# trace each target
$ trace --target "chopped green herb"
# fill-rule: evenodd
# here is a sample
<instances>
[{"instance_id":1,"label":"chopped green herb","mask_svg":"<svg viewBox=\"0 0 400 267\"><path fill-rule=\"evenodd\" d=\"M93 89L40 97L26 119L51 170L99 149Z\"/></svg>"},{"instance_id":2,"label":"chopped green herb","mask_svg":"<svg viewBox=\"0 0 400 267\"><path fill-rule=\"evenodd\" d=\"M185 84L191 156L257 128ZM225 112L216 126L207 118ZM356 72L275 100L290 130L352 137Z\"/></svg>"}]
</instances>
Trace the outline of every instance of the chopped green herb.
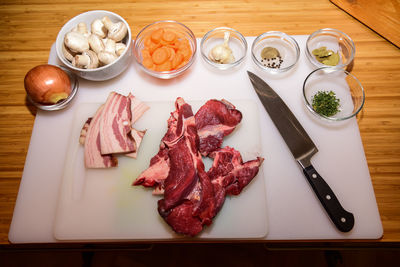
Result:
<instances>
[{"instance_id":1,"label":"chopped green herb","mask_svg":"<svg viewBox=\"0 0 400 267\"><path fill-rule=\"evenodd\" d=\"M332 91L318 91L312 98L312 106L315 111L320 114L329 117L334 115L339 112L340 103L340 99L337 98L335 93Z\"/></svg>"}]
</instances>

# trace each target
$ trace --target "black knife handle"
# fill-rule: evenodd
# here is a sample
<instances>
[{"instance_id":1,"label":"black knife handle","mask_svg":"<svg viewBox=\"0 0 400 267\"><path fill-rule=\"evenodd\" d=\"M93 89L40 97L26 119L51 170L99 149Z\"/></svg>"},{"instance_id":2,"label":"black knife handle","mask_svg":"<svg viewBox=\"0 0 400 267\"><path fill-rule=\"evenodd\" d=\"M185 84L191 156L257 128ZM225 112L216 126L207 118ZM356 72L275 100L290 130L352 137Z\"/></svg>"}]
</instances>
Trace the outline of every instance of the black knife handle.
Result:
<instances>
[{"instance_id":1,"label":"black knife handle","mask_svg":"<svg viewBox=\"0 0 400 267\"><path fill-rule=\"evenodd\" d=\"M312 165L311 165L302 170L306 177L312 188L327 212L329 216L332 221L340 231L345 232L349 232L353 228L354 224L354 217L352 213L346 211L341 205L339 201L332 190L322 177L319 175Z\"/></svg>"}]
</instances>

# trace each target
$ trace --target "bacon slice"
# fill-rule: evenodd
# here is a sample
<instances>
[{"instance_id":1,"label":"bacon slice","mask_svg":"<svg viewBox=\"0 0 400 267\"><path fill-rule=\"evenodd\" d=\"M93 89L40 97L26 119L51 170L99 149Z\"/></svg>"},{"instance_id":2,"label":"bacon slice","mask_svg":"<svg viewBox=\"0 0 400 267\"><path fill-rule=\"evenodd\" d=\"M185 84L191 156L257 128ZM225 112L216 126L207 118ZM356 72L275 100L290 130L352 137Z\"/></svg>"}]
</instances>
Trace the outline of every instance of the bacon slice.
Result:
<instances>
[{"instance_id":1,"label":"bacon slice","mask_svg":"<svg viewBox=\"0 0 400 267\"><path fill-rule=\"evenodd\" d=\"M89 158L96 154L92 151L86 151L86 144L90 139L90 143L94 148L93 143L94 134L89 135L88 129L95 126L98 133L95 137L96 146L98 146L100 154L104 156L104 159L109 159L112 163L101 164L99 155L88 161L87 168L102 168L117 166L117 160L114 155L121 153L129 157L136 158L137 156L139 147L147 130L140 131L133 128L132 126L149 108L148 106L130 93L126 97L115 92L111 92L108 97L106 102L96 113L96 125L92 126L93 118L89 118L85 123L80 134L79 143L85 146L85 153Z\"/></svg>"},{"instance_id":2,"label":"bacon slice","mask_svg":"<svg viewBox=\"0 0 400 267\"><path fill-rule=\"evenodd\" d=\"M130 93L127 95L131 102L131 112L132 124L136 122L149 108L146 104Z\"/></svg>"},{"instance_id":3,"label":"bacon slice","mask_svg":"<svg viewBox=\"0 0 400 267\"><path fill-rule=\"evenodd\" d=\"M87 133L85 138L84 147L84 156L85 164L86 168L104 168L115 167L118 163L117 158L112 155L101 155L100 138L100 120L102 116L104 109L104 105L99 107L99 108L93 118L88 122L86 122L84 128L87 126Z\"/></svg>"},{"instance_id":4,"label":"bacon slice","mask_svg":"<svg viewBox=\"0 0 400 267\"><path fill-rule=\"evenodd\" d=\"M131 122L132 118L130 98L124 96L115 92L111 92L105 104L103 113L100 120L100 136L101 154L127 153L136 151L136 145L135 141L130 134L131 130Z\"/></svg>"}]
</instances>

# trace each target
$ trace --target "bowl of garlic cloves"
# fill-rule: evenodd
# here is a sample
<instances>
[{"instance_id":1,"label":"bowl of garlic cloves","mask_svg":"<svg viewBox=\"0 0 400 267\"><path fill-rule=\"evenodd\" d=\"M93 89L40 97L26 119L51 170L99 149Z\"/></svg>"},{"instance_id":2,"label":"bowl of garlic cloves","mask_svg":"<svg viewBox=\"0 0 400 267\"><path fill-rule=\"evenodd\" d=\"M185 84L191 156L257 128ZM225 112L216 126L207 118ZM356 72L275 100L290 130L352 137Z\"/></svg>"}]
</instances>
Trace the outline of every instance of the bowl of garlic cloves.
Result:
<instances>
[{"instance_id":1,"label":"bowl of garlic cloves","mask_svg":"<svg viewBox=\"0 0 400 267\"><path fill-rule=\"evenodd\" d=\"M241 64L244 60L246 56L247 52L247 42L245 38L241 33L234 29L227 27L218 27L206 33L202 39L200 45L201 55L204 61L210 65L218 69L222 70L226 70L231 69Z\"/></svg>"}]
</instances>

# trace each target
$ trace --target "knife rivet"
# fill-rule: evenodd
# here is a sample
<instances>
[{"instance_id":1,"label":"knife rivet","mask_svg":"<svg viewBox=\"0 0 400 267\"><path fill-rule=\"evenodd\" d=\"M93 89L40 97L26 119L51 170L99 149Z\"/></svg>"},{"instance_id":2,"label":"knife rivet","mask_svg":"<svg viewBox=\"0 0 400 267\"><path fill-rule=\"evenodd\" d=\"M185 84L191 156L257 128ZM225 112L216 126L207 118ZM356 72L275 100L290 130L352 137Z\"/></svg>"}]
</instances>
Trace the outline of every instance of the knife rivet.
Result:
<instances>
[{"instance_id":1,"label":"knife rivet","mask_svg":"<svg viewBox=\"0 0 400 267\"><path fill-rule=\"evenodd\" d=\"M330 195L326 195L326 199L329 200L331 199L331 196Z\"/></svg>"},{"instance_id":2,"label":"knife rivet","mask_svg":"<svg viewBox=\"0 0 400 267\"><path fill-rule=\"evenodd\" d=\"M341 219L341 222L345 223L346 221L346 220L343 216Z\"/></svg>"},{"instance_id":3,"label":"knife rivet","mask_svg":"<svg viewBox=\"0 0 400 267\"><path fill-rule=\"evenodd\" d=\"M312 178L317 178L317 176L314 172L312 175Z\"/></svg>"}]
</instances>

